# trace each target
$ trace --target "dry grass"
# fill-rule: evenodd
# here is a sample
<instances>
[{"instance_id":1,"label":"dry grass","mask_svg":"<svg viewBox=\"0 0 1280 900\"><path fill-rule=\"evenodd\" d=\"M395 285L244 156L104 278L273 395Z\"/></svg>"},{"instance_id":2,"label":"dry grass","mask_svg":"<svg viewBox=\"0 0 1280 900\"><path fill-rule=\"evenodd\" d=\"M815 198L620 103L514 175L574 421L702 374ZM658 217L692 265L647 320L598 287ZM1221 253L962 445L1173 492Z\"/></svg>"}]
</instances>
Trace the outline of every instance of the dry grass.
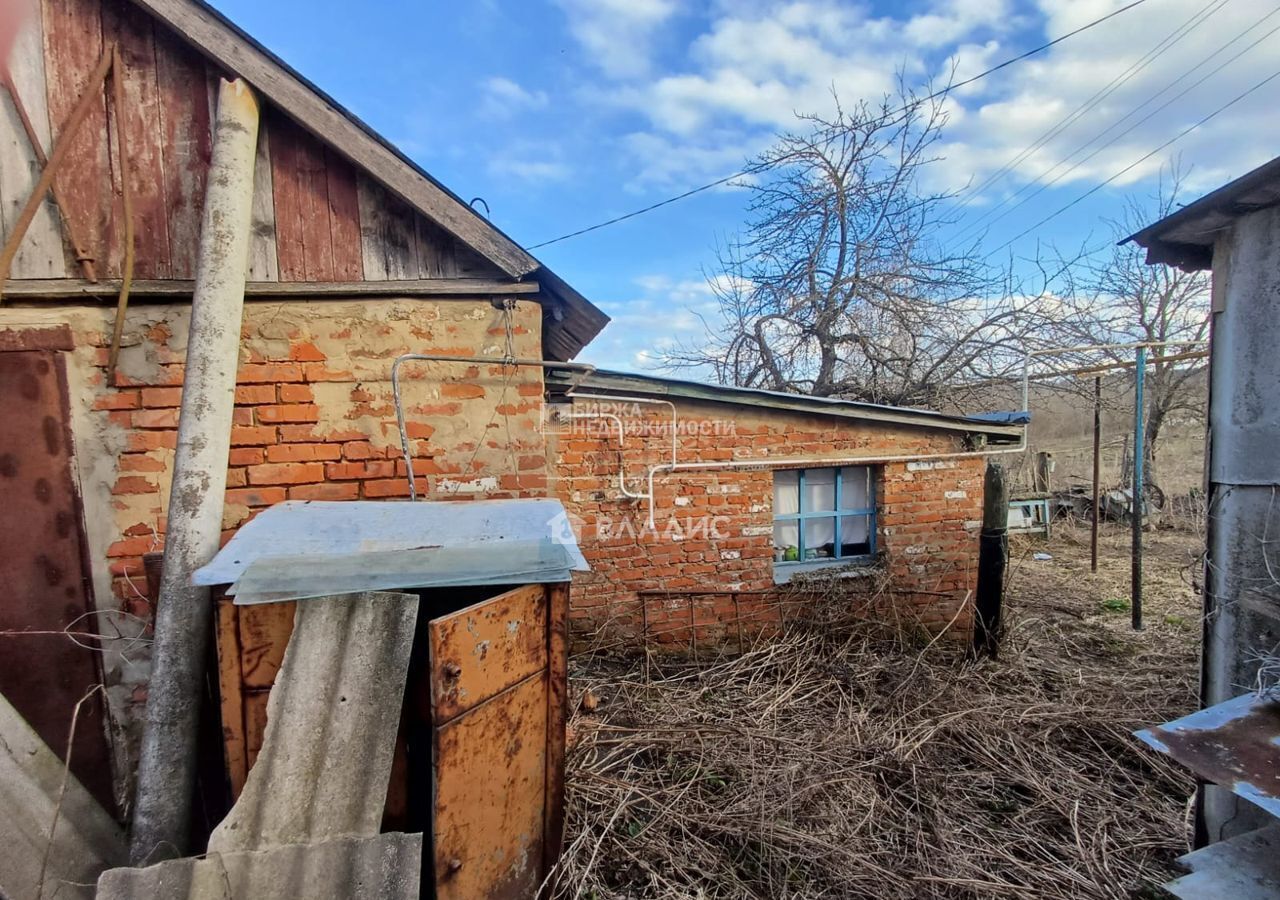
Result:
<instances>
[{"instance_id":1,"label":"dry grass","mask_svg":"<svg viewBox=\"0 0 1280 900\"><path fill-rule=\"evenodd\" d=\"M1182 851L1191 778L1130 738L1132 729L1173 718L1195 707L1196 654L1195 601L1178 574L1195 538L1165 533L1152 536L1148 606L1151 629L1134 635L1119 604L1128 571L1119 531L1107 537L1103 572L1088 576L1087 548L1073 534L1060 534L1047 546L1015 545L1010 597L1011 622L1002 659L972 663L943 641L923 649L876 637L844 613L820 610L741 656L707 661L650 660L648 682L641 658L577 660L573 677L574 690L601 700L597 709L576 714L570 759L567 851L560 867L559 896L581 898L825 898L1108 897L1151 896ZM1035 563L1031 549L1049 549L1055 560Z\"/></svg>"}]
</instances>

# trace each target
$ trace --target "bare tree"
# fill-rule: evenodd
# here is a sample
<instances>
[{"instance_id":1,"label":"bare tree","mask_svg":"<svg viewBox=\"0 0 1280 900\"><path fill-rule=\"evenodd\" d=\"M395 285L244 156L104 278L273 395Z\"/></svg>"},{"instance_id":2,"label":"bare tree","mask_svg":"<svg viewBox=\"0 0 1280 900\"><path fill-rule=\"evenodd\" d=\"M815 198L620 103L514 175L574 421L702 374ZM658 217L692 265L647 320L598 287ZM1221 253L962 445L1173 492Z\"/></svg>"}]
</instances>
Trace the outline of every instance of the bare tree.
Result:
<instances>
[{"instance_id":1,"label":"bare tree","mask_svg":"<svg viewBox=\"0 0 1280 900\"><path fill-rule=\"evenodd\" d=\"M1109 224L1114 241L1109 253L1092 261L1079 261L1064 267L1069 287L1065 293L1060 328L1076 344L1162 343L1168 346L1150 348L1145 387L1144 485L1158 505L1163 505L1163 492L1159 489L1158 446L1164 428L1179 412L1203 417L1205 405L1204 361L1162 361L1167 358L1205 349L1199 342L1207 340L1209 327L1209 277L1203 272L1188 273L1170 266L1148 265L1140 246L1118 242L1176 209L1181 178L1175 167L1170 178L1163 179L1153 202L1131 196L1119 218ZM1132 364L1135 355L1131 349L1101 351L1111 362Z\"/></svg>"},{"instance_id":2,"label":"bare tree","mask_svg":"<svg viewBox=\"0 0 1280 900\"><path fill-rule=\"evenodd\" d=\"M938 161L930 153L946 120L941 99L916 100L906 91L875 106L863 102L848 110L837 102L833 116L800 115L801 130L783 136L751 166L749 218L742 237L720 254L719 271L710 280L719 302L720 320L708 323L705 343L669 353L668 365L708 367L721 383L900 405L953 406L961 387L1015 372L1027 347L1046 334L1045 287L1056 273L1041 272L1040 286L1032 292L983 263L976 243L957 251L941 240L952 195L924 188L922 175Z\"/></svg>"}]
</instances>

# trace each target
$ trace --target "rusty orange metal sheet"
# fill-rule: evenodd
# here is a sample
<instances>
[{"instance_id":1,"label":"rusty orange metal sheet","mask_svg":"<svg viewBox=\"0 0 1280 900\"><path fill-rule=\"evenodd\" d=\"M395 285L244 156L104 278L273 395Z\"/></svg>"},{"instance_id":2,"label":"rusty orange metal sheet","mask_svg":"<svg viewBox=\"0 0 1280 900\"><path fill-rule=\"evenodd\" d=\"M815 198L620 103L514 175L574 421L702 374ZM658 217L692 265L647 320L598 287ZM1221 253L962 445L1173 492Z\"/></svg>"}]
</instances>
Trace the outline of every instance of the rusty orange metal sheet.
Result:
<instances>
[{"instance_id":1,"label":"rusty orange metal sheet","mask_svg":"<svg viewBox=\"0 0 1280 900\"><path fill-rule=\"evenodd\" d=\"M439 726L533 674L547 668L547 609L546 590L543 585L527 585L434 621L430 625L431 686L433 722Z\"/></svg>"},{"instance_id":2,"label":"rusty orange metal sheet","mask_svg":"<svg viewBox=\"0 0 1280 900\"><path fill-rule=\"evenodd\" d=\"M434 873L437 900L523 900L534 897L543 875L547 701L547 673L539 672L436 729L435 750Z\"/></svg>"}]
</instances>

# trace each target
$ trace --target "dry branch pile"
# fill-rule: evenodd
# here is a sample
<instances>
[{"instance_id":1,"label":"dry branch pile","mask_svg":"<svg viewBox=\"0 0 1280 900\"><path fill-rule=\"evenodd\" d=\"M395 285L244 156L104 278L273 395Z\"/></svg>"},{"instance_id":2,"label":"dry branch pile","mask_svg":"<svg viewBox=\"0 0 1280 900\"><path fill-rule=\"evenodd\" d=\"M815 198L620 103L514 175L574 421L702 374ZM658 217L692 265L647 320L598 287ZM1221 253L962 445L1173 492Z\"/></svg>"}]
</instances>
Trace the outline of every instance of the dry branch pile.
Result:
<instances>
[{"instance_id":1,"label":"dry branch pile","mask_svg":"<svg viewBox=\"0 0 1280 900\"><path fill-rule=\"evenodd\" d=\"M1194 671L1183 648L1177 661L1115 645L1103 630L1091 637L1020 622L1002 660L971 663L941 644L920 650L868 636L866 627L830 619L792 622L786 633L741 655L709 662L650 660L647 683L644 659L579 661L574 686L601 703L586 703L572 722L568 844L560 869L559 896L578 898L798 898L1131 897L1168 878L1171 858L1187 850L1182 838L1191 778L1130 738L1131 730L1183 713L1194 700ZM1110 653L1124 653L1120 677L1095 677ZM1028 653L1027 634L1033 630L1042 646Z\"/></svg>"}]
</instances>

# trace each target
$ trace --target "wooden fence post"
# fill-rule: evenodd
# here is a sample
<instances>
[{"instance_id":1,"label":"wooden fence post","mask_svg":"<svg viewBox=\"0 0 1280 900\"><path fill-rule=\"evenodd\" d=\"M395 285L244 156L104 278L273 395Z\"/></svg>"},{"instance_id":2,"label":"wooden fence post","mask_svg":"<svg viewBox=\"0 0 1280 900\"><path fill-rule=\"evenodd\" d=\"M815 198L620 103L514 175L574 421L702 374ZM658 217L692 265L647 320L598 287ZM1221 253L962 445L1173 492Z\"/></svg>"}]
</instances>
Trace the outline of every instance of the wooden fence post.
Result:
<instances>
[{"instance_id":1,"label":"wooden fence post","mask_svg":"<svg viewBox=\"0 0 1280 900\"><path fill-rule=\"evenodd\" d=\"M998 651L1001 629L1001 618L1007 557L1008 489L1003 467L994 463L988 463L984 481L984 509L980 545L973 649L976 654L995 657Z\"/></svg>"}]
</instances>

